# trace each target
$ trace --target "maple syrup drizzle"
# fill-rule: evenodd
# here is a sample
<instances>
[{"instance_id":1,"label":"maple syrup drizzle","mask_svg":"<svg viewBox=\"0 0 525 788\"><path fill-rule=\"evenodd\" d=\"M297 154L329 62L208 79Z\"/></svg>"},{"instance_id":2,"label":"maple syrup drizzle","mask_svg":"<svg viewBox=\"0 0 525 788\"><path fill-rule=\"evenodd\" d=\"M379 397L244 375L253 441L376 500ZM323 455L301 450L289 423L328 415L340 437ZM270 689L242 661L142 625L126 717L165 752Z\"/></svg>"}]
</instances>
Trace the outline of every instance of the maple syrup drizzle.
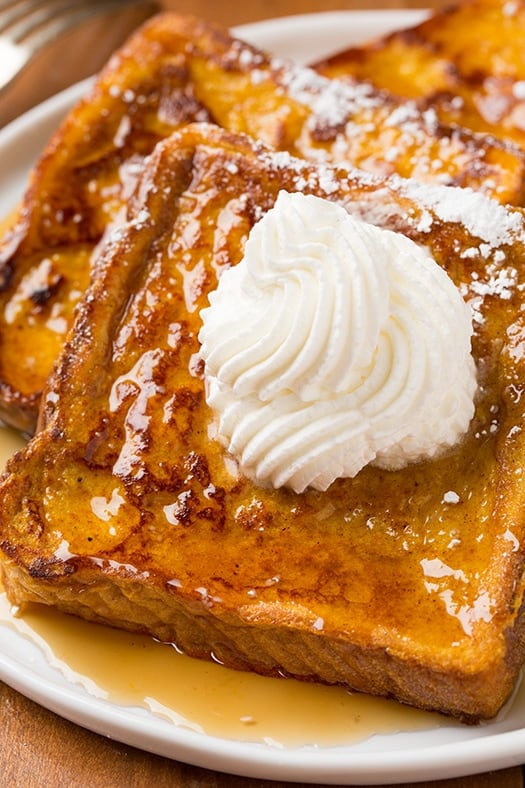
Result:
<instances>
[{"instance_id":1,"label":"maple syrup drizzle","mask_svg":"<svg viewBox=\"0 0 525 788\"><path fill-rule=\"evenodd\" d=\"M433 729L449 722L440 715L416 710L388 700L350 693L343 688L323 686L289 679L268 678L228 669L220 665L190 658L147 636L136 635L83 621L43 606L31 605L18 617L13 617L0 584L0 624L9 626L41 647L49 661L70 681L81 684L89 692L119 705L145 708L177 725L215 736L243 741L256 741L282 746L316 745L325 747L351 744L374 735ZM24 443L15 431L0 427L0 463L4 464L12 453Z\"/></svg>"}]
</instances>

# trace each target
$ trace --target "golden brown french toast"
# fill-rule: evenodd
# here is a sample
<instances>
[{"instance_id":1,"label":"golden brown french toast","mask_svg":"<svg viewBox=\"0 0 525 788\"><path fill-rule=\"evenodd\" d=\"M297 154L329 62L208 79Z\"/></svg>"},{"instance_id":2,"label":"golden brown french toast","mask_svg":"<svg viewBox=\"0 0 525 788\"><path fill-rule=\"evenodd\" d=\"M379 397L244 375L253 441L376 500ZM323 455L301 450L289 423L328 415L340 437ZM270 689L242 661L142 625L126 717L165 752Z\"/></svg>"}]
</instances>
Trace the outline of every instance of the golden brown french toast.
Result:
<instances>
[{"instance_id":1,"label":"golden brown french toast","mask_svg":"<svg viewBox=\"0 0 525 788\"><path fill-rule=\"evenodd\" d=\"M334 78L349 78L367 81L400 97L415 99L423 111L427 106L437 113L442 122L493 134L502 139L511 139L525 149L525 11L524 0L468 0L445 7L417 26L401 30L358 47L351 47L316 65L318 72Z\"/></svg>"},{"instance_id":2,"label":"golden brown french toast","mask_svg":"<svg viewBox=\"0 0 525 788\"><path fill-rule=\"evenodd\" d=\"M96 261L96 274L79 306L74 326L44 396L41 429L9 465L0 490L0 558L6 590L12 603L40 602L85 618L152 634L199 658L213 658L235 668L344 685L473 721L494 716L511 693L525 653L523 595L524 493L521 458L525 457L523 317L525 230L523 213L471 192L338 170L294 158L212 125L190 125L159 145L148 162L124 223L108 239ZM427 245L474 309L473 353L480 377L475 416L466 437L445 456L389 472L369 465L353 479L339 479L325 492L264 489L233 471L224 449L208 435L214 417L205 400L198 338L201 312L222 270L240 260L249 230L273 205L280 189L314 194L342 204L349 211Z\"/></svg>"},{"instance_id":3,"label":"golden brown french toast","mask_svg":"<svg viewBox=\"0 0 525 788\"><path fill-rule=\"evenodd\" d=\"M473 187L502 201L521 205L524 198L524 154L496 140L440 125L431 113L421 113L413 104L402 105L368 86L349 87L275 60L206 23L172 13L153 18L114 56L83 102L74 109L50 142L34 174L15 228L0 245L0 418L32 432L43 385L60 350L78 297L89 279L91 253L128 196L142 161L158 140L190 121L212 121L230 130L245 132L272 146L310 159L333 160L381 172L413 176L422 181L434 181Z\"/></svg>"}]
</instances>

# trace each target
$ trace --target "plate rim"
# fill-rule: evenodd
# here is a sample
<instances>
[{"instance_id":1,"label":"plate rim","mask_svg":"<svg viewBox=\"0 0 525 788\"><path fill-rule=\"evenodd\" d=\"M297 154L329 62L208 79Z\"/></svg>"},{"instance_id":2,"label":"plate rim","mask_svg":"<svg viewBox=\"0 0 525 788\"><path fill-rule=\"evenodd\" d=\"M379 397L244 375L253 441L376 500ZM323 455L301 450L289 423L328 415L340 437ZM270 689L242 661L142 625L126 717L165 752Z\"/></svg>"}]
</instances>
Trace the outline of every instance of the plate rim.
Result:
<instances>
[{"instance_id":1,"label":"plate rim","mask_svg":"<svg viewBox=\"0 0 525 788\"><path fill-rule=\"evenodd\" d=\"M274 748L267 745L222 738L177 727L150 713L130 717L130 709L94 697L70 682L56 669L56 680L43 680L36 660L20 669L20 664L5 651L0 642L0 679L25 696L65 718L99 734L113 737L124 743L166 757L210 769L253 778L363 785L383 784L386 777L389 784L424 779L448 779L522 764L525 750L525 727L491 733L490 725L483 728L486 735L461 741L416 746L413 750L381 750L387 759L379 758L377 752L356 752L354 747L298 747ZM410 24L429 12L422 9L405 9L332 11L291 15L233 27L233 33L258 45L279 31L296 32L297 26L305 28L335 25L350 21L373 27L381 13L383 22L392 27ZM29 134L29 130L52 119L56 123L82 95L91 81L87 79L74 85L35 107L0 130L0 156ZM12 628L0 621L0 632L13 634ZM394 740L399 734L375 737L376 741ZM31 642L21 635L17 635L25 648ZM159 727L167 730L159 743ZM151 730L146 730L145 718L150 721ZM168 735L168 730L177 734L172 740ZM432 739L432 730L426 733Z\"/></svg>"}]
</instances>

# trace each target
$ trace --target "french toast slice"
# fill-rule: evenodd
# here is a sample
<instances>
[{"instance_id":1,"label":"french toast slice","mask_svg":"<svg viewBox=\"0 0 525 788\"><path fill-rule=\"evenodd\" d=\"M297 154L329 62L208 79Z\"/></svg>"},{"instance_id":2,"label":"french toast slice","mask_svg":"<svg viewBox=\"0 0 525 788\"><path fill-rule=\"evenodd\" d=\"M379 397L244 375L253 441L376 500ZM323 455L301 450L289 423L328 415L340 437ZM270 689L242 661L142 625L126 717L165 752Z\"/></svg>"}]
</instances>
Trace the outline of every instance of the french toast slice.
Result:
<instances>
[{"instance_id":1,"label":"french toast slice","mask_svg":"<svg viewBox=\"0 0 525 788\"><path fill-rule=\"evenodd\" d=\"M361 46L350 47L315 65L317 72L333 78L347 78L368 82L397 96L416 100L421 109L432 108L443 123L453 124L512 140L525 149L525 62L523 56L525 49L525 2L501 0L467 0L446 7L416 26L398 31Z\"/></svg>"},{"instance_id":2,"label":"french toast slice","mask_svg":"<svg viewBox=\"0 0 525 788\"><path fill-rule=\"evenodd\" d=\"M230 130L245 132L276 148L311 159L335 160L385 173L395 172L420 179L469 186L509 203L522 204L525 195L524 178L525 154L496 140L440 125L431 113L421 113L413 104L402 105L368 86L348 87L301 68L279 62L221 30L192 18L165 13L146 23L112 59L82 103L74 109L48 145L33 176L15 225L0 245L0 418L30 433L34 428L41 390L64 341L74 307L89 278L91 253L126 201L143 160L159 140L190 121L212 121Z\"/></svg>"},{"instance_id":3,"label":"french toast slice","mask_svg":"<svg viewBox=\"0 0 525 788\"><path fill-rule=\"evenodd\" d=\"M5 588L13 605L36 601L85 618L174 642L188 654L267 675L286 675L351 687L471 721L493 717L511 694L525 653L523 594L524 496L524 336L525 238L524 214L475 193L350 172L294 158L212 125L189 125L158 145L147 164L124 223L113 231L96 260L96 274L80 303L74 325L44 395L40 429L27 446L10 461L0 489L0 560ZM221 445L210 437L214 417L205 401L202 363L199 357L200 314L223 269L240 261L249 230L274 203L281 189L315 194L342 204L350 212L427 245L471 305L474 316L473 353L480 378L475 415L467 436L445 456L391 472L367 465L354 479L338 479L326 492L260 488L238 473Z\"/></svg>"}]
</instances>

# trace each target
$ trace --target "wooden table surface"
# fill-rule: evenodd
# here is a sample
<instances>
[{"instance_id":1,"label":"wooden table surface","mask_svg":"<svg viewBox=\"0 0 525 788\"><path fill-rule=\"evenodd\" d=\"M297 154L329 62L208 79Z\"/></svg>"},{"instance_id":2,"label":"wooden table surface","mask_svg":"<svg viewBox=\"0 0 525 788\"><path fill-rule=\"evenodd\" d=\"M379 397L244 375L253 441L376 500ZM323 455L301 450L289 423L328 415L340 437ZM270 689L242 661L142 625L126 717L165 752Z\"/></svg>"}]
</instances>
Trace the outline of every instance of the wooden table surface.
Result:
<instances>
[{"instance_id":1,"label":"wooden table surface","mask_svg":"<svg viewBox=\"0 0 525 788\"><path fill-rule=\"evenodd\" d=\"M179 763L138 750L92 733L66 721L33 703L4 684L0 683L0 788L39 788L44 785L53 788L110 788L124 786L134 788L154 786L176 788L205 786L209 788L278 788L294 784L234 777ZM165 0L164 5L182 12L188 12L225 25L235 25L288 14L336 10L444 7L444 0L404 0L353 0L214 0ZM523 772L519 766L501 771L450 780L418 783L422 788L523 788Z\"/></svg>"}]
</instances>

